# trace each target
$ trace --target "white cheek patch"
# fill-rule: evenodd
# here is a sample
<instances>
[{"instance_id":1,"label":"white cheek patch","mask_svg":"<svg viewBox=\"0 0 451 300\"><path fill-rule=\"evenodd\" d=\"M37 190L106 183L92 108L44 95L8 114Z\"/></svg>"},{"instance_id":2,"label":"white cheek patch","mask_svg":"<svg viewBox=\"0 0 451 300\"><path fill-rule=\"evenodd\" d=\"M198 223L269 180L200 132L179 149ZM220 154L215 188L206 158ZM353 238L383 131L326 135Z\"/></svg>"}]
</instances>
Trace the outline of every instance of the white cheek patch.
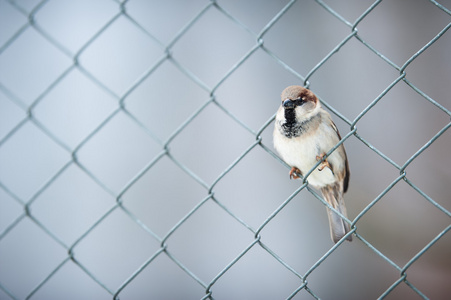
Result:
<instances>
[{"instance_id":1,"label":"white cheek patch","mask_svg":"<svg viewBox=\"0 0 451 300\"><path fill-rule=\"evenodd\" d=\"M315 107L315 103L309 102L301 106L296 107L296 115L298 122L301 122L311 118L319 113L320 107L319 102Z\"/></svg>"}]
</instances>

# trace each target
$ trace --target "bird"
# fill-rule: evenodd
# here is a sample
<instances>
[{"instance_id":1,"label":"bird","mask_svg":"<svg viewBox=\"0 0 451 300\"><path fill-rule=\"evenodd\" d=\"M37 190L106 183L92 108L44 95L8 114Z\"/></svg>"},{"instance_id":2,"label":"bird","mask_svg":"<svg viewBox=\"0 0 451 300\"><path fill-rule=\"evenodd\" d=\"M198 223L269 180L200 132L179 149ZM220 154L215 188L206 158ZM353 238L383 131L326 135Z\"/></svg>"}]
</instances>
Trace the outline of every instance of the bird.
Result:
<instances>
[{"instance_id":1,"label":"bird","mask_svg":"<svg viewBox=\"0 0 451 300\"><path fill-rule=\"evenodd\" d=\"M321 191L324 199L335 209L347 218L347 212L343 197L348 188L350 177L349 165L344 145L338 146L330 155L326 156L328 152L338 144L341 139L339 132L329 113L323 109L317 96L310 90L298 85L292 85L284 89L281 95L281 104L276 114L273 136L274 147L281 157L291 168L289 173L290 179L297 179L301 176L307 175L308 184ZM340 241L350 230L350 224L326 206L329 221L331 238L334 243ZM320 160L321 162L312 173L308 174ZM347 235L346 239L352 242L352 235Z\"/></svg>"}]
</instances>

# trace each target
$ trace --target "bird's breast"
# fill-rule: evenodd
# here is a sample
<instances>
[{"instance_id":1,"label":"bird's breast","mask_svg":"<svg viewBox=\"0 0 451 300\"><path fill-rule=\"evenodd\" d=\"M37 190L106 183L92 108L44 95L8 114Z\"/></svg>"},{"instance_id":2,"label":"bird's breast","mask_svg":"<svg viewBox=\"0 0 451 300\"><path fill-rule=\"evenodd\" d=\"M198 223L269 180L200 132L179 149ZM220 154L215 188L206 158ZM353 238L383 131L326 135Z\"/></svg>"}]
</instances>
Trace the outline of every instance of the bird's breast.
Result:
<instances>
[{"instance_id":1,"label":"bird's breast","mask_svg":"<svg viewBox=\"0 0 451 300\"><path fill-rule=\"evenodd\" d=\"M274 135L274 144L276 149L279 153L284 161L290 166L298 168L304 176L315 166L318 161L316 157L324 153L323 147L317 142L319 142L318 138L314 135L305 134L300 137L287 138L287 137L279 133ZM336 180L334 173L327 167L320 171L316 168L309 176L308 179L309 183L318 188L333 184ZM335 161L335 151L327 160Z\"/></svg>"}]
</instances>

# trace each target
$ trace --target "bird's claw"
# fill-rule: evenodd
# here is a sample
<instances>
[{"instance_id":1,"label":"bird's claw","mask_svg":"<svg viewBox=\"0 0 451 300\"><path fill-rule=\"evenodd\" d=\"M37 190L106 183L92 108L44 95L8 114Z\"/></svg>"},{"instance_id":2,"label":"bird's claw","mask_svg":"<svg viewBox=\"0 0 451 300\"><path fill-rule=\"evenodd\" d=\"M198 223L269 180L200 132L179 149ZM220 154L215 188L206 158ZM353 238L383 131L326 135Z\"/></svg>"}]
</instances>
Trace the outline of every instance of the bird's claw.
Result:
<instances>
[{"instance_id":1,"label":"bird's claw","mask_svg":"<svg viewBox=\"0 0 451 300\"><path fill-rule=\"evenodd\" d=\"M290 179L296 179L301 178L297 175L300 174L301 174L301 172L298 168L294 167L293 166L289 173L290 177Z\"/></svg>"},{"instance_id":2,"label":"bird's claw","mask_svg":"<svg viewBox=\"0 0 451 300\"><path fill-rule=\"evenodd\" d=\"M325 167L328 167L332 172L333 173L332 167L328 161L327 162L327 158L325 159L324 160L325 153L324 153L320 155L315 156L317 161L323 160L321 164L318 167L318 171L322 171Z\"/></svg>"}]
</instances>

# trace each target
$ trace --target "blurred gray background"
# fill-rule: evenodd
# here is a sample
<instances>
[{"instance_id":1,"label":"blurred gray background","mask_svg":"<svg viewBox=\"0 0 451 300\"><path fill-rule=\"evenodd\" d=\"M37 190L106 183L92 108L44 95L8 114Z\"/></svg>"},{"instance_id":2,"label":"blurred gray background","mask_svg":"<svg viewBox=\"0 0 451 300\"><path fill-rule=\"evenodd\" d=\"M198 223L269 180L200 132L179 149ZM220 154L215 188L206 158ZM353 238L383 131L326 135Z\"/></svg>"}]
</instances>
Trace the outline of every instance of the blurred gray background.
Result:
<instances>
[{"instance_id":1,"label":"blurred gray background","mask_svg":"<svg viewBox=\"0 0 451 300\"><path fill-rule=\"evenodd\" d=\"M265 220L300 187L301 181L289 180L288 169L272 153L272 122L267 128L280 102L280 93L287 85L304 84L305 76L352 33L352 28L331 13L331 9L352 25L374 1L258 1L218 0L216 5L208 1L143 1L0 0L0 299L109 299L119 290L120 299L202 299L210 283L213 299L286 299L304 283L294 272L304 276L332 247L324 205L305 188L263 227ZM426 246L428 250L411 264L406 271L408 282L430 299L449 299L451 272L450 196L451 192L451 130L447 130L406 167L406 176L426 197L402 179L374 204L374 200L400 176L399 168L450 122L451 35L449 30L405 68L406 79L445 109L434 105L401 80L382 97L356 124L357 132L376 152L352 134L345 142L351 169L350 189L345 198L351 221L371 204L371 208L357 220L355 241L343 243L307 276L307 287L320 299L376 299L401 277L401 269ZM358 37L392 62L392 66L353 36L308 78L309 87L344 119L332 113L343 138L352 130L350 124L400 76L400 67L451 23L451 16L430 0L383 1L358 23ZM403 281L390 292L385 299L422 299ZM266 32L260 33L287 4L293 4ZM314 299L306 290L300 290L293 299ZM221 276L217 277L237 257L241 258ZM428 243L442 233L442 237L429 248ZM450 10L451 1L437 1ZM254 240L258 228L262 246Z\"/></svg>"}]
</instances>

